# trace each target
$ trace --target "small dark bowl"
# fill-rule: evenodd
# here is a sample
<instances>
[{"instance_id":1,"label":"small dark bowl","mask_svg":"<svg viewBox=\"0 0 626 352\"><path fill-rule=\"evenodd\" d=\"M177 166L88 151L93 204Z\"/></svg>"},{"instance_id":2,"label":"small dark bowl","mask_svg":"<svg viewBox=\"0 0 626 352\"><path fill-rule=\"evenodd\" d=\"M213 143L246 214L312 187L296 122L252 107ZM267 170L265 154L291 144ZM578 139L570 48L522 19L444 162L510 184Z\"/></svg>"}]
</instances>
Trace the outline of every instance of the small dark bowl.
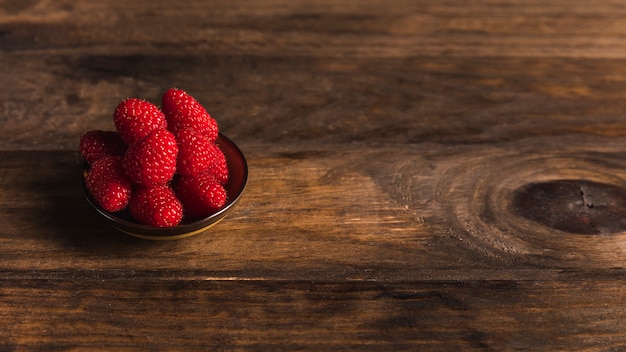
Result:
<instances>
[{"instance_id":1,"label":"small dark bowl","mask_svg":"<svg viewBox=\"0 0 626 352\"><path fill-rule=\"evenodd\" d=\"M172 227L160 228L136 223L127 209L119 212L113 213L101 209L97 203L90 195L86 188L85 177L88 167L86 162L83 166L81 181L83 192L88 202L111 226L124 233L138 238L154 240L168 240L184 238L200 234L216 224L231 212L239 201L246 186L248 174L247 162L242 152L233 142L220 133L216 142L224 153L226 157L230 175L229 181L225 186L228 198L227 202L223 208L208 217L190 222L184 220L179 225Z\"/></svg>"}]
</instances>

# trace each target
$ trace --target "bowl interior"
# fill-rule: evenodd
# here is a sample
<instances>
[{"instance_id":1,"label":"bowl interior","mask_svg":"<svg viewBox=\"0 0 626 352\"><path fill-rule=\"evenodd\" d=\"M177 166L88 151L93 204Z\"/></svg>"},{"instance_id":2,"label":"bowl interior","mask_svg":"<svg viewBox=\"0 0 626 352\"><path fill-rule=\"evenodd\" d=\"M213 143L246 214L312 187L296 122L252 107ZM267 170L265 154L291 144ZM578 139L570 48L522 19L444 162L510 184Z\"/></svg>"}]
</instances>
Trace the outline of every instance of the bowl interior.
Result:
<instances>
[{"instance_id":1,"label":"bowl interior","mask_svg":"<svg viewBox=\"0 0 626 352\"><path fill-rule=\"evenodd\" d=\"M85 182L85 176L87 169L86 162L83 166L81 181L83 192L89 204L115 228L127 234L137 237L148 239L177 239L192 236L203 232L221 220L232 211L233 207L237 204L241 197L247 183L248 171L247 163L243 154L239 148L229 139L220 133L216 141L225 155L229 170L229 181L225 186L228 198L224 207L215 213L205 218L201 219L189 220L185 219L177 226L165 228L159 228L135 223L128 209L119 212L113 213L101 209L95 200L92 198L87 190Z\"/></svg>"}]
</instances>

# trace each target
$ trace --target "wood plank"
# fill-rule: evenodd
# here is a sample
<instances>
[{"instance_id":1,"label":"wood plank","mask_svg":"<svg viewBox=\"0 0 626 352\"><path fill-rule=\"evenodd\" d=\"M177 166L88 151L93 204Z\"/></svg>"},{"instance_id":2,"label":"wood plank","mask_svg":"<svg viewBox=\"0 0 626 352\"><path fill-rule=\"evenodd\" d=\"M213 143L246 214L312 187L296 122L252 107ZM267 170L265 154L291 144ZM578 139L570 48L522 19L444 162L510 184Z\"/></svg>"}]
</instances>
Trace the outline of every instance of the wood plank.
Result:
<instances>
[{"instance_id":1,"label":"wood plank","mask_svg":"<svg viewBox=\"0 0 626 352\"><path fill-rule=\"evenodd\" d=\"M99 3L71 2L7 4L0 20L0 72L3 78L0 94L5 98L0 119L0 149L55 149L75 150L77 138L89 128L112 129L110 117L115 105L124 97L135 96L158 101L163 90L178 85L196 95L220 121L225 132L234 139L290 143L309 140L324 143L357 141L398 142L485 143L542 134L589 133L610 136L625 134L620 121L624 108L624 60L610 52L626 46L609 41L622 39L622 6L608 1L596 4L528 2L518 4L496 1L459 8L438 2L402 2L386 7L375 1L356 6L346 3L293 4L289 2L256 2L239 7L227 2L194 2L185 8L171 9L156 1L139 1L120 14L117 2L104 1ZM438 40L442 48L394 41L398 40ZM465 45L467 50L487 50L486 54L459 53L448 46ZM180 27L176 31L166 30L171 22ZM298 43L275 43L293 37ZM232 41L223 46L210 40ZM239 41L253 41L253 49ZM219 35L220 30L238 32ZM563 40L561 47L550 40ZM500 43L487 43L500 37ZM603 42L594 38L603 34ZM572 48L585 53L571 53ZM602 50L593 47L606 44Z\"/></svg>"},{"instance_id":2,"label":"wood plank","mask_svg":"<svg viewBox=\"0 0 626 352\"><path fill-rule=\"evenodd\" d=\"M0 69L7 84L0 87L0 94L6 97L4 114L0 115L0 150L76 150L79 136L91 129L113 130L112 113L119 101L130 96L145 98L158 103L163 92L171 86L179 86L195 95L219 122L223 132L238 143L250 142L279 144L310 143L414 143L431 142L444 144L495 143L538 136L589 135L621 137L626 135L622 122L626 101L623 86L626 79L626 66L624 60L555 59L551 60L495 58L489 59L425 57L405 60L357 59L297 59L215 56L202 57L120 56L25 57L21 55L7 55Z\"/></svg>"},{"instance_id":3,"label":"wood plank","mask_svg":"<svg viewBox=\"0 0 626 352\"><path fill-rule=\"evenodd\" d=\"M421 349L496 350L539 349L544 350L609 350L622 348L626 343L626 330L622 323L626 317L623 282L598 280L553 282L515 281L486 281L398 283L357 282L353 283L291 281L204 281L152 278L92 276L58 279L33 279L29 273L24 280L2 280L0 310L3 320L12 323L0 325L0 347L5 349L22 348L38 350L55 349L126 350L164 349L171 350L315 350L338 349L392 351Z\"/></svg>"},{"instance_id":4,"label":"wood plank","mask_svg":"<svg viewBox=\"0 0 626 352\"><path fill-rule=\"evenodd\" d=\"M6 4L0 24L3 34L0 45L6 51L24 51L34 53L99 53L124 52L132 54L166 52L173 54L223 53L238 54L321 57L334 56L415 57L427 52L431 55L460 56L605 57L624 58L624 9L620 2L574 3L563 0L547 3L536 0L522 3L511 1L484 1L479 4L458 4L435 1L392 1L336 2L328 0L314 2L272 1L247 1L236 4L226 1L189 1L183 6L172 8L166 1L136 1L131 5L110 0L97 2L55 2L36 1L18 5Z\"/></svg>"},{"instance_id":5,"label":"wood plank","mask_svg":"<svg viewBox=\"0 0 626 352\"><path fill-rule=\"evenodd\" d=\"M483 279L522 279L535 276L550 278L567 269L592 270L622 268L626 255L621 246L625 235L620 228L592 233L576 233L560 230L516 213L513 208L515 195L530 184L558 180L586 180L626 188L623 152L626 146L626 139L576 138L569 137L527 140L498 145L454 146L420 145L394 146L365 149L357 145L339 151L331 147L310 149L243 145L250 167L249 186L237 211L205 234L182 241L155 243L132 239L115 231L98 218L83 199L79 185L80 166L75 152L3 152L0 161L0 198L3 204L0 210L0 238L4 269L26 270L93 269L127 270L172 269L202 270L206 276L300 280L350 279L354 280ZM613 211L613 206L588 208L577 193L571 202L581 204L581 217Z\"/></svg>"}]
</instances>

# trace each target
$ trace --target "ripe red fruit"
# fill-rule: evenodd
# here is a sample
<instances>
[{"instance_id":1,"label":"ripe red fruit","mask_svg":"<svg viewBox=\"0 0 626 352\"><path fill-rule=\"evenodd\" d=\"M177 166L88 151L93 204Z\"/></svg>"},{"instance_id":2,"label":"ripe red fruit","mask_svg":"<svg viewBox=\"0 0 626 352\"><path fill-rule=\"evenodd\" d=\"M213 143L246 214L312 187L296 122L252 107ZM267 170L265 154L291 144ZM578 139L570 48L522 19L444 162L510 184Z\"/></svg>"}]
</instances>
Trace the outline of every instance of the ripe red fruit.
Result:
<instances>
[{"instance_id":1,"label":"ripe red fruit","mask_svg":"<svg viewBox=\"0 0 626 352\"><path fill-rule=\"evenodd\" d=\"M120 156L106 156L95 161L91 166L88 172L85 180L87 189L96 202L106 211L115 212L122 210L128 205L131 194L132 188L131 182L122 169Z\"/></svg>"},{"instance_id":2,"label":"ripe red fruit","mask_svg":"<svg viewBox=\"0 0 626 352\"><path fill-rule=\"evenodd\" d=\"M176 171L177 155L178 149L174 135L166 129L160 129L152 132L147 136L129 147L122 160L122 165L123 169L133 183L145 186L153 186L169 182L173 177Z\"/></svg>"},{"instance_id":3,"label":"ripe red fruit","mask_svg":"<svg viewBox=\"0 0 626 352\"><path fill-rule=\"evenodd\" d=\"M152 187L140 187L136 189L131 198L129 208L131 214L137 222L155 227L171 227L180 223L183 217L183 210L182 205L169 185L160 185Z\"/></svg>"},{"instance_id":4,"label":"ripe red fruit","mask_svg":"<svg viewBox=\"0 0 626 352\"><path fill-rule=\"evenodd\" d=\"M171 88L165 92L162 98L162 110L166 117L168 129L173 132L175 132L182 128L187 127L192 128L208 137L210 141L215 141L218 136L218 126L216 121L211 117L203 106L193 97L186 92L176 88Z\"/></svg>"},{"instance_id":5,"label":"ripe red fruit","mask_svg":"<svg viewBox=\"0 0 626 352\"><path fill-rule=\"evenodd\" d=\"M212 151L212 162L208 170L208 172L214 176L223 186L228 182L229 176L229 171L226 158L223 152L217 144L212 144L210 148Z\"/></svg>"},{"instance_id":6,"label":"ripe red fruit","mask_svg":"<svg viewBox=\"0 0 626 352\"><path fill-rule=\"evenodd\" d=\"M179 150L177 164L177 173L181 175L190 176L195 176L207 171L214 162L214 152L212 147L214 144L210 141L208 137L193 129L189 128L181 128L175 134Z\"/></svg>"},{"instance_id":7,"label":"ripe red fruit","mask_svg":"<svg viewBox=\"0 0 626 352\"><path fill-rule=\"evenodd\" d=\"M123 156L127 146L122 140L120 134L114 131L91 130L80 137L80 150L81 154L88 164L92 164L96 161L106 156Z\"/></svg>"},{"instance_id":8,"label":"ripe red fruit","mask_svg":"<svg viewBox=\"0 0 626 352\"><path fill-rule=\"evenodd\" d=\"M136 98L129 98L119 103L114 113L114 123L124 142L129 145L145 137L153 131L159 129L167 129L167 122L163 113L156 105L144 100Z\"/></svg>"},{"instance_id":9,"label":"ripe red fruit","mask_svg":"<svg viewBox=\"0 0 626 352\"><path fill-rule=\"evenodd\" d=\"M174 189L177 195L183 204L185 216L192 218L200 218L208 216L222 208L225 205L227 198L226 190L214 176L208 173L204 173L195 177L181 176L176 179Z\"/></svg>"}]
</instances>

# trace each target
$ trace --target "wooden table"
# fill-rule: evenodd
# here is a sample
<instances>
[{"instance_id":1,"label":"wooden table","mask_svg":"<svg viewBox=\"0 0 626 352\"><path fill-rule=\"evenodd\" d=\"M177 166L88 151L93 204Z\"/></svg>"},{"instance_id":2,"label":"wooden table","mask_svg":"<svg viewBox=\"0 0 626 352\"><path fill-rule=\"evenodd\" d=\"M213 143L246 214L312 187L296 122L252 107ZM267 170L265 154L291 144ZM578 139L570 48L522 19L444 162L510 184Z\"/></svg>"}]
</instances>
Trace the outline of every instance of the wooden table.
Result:
<instances>
[{"instance_id":1,"label":"wooden table","mask_svg":"<svg viewBox=\"0 0 626 352\"><path fill-rule=\"evenodd\" d=\"M0 1L0 351L51 350L259 350L557 350L620 350L626 346L626 11L622 1L459 1L187 1ZM134 96L157 102L168 87L185 88L205 105L225 134L243 150L250 168L249 182L241 203L222 223L200 235L178 241L148 241L126 236L107 225L85 202L79 184L78 138L89 129L113 130L112 111L121 99Z\"/></svg>"}]
</instances>

